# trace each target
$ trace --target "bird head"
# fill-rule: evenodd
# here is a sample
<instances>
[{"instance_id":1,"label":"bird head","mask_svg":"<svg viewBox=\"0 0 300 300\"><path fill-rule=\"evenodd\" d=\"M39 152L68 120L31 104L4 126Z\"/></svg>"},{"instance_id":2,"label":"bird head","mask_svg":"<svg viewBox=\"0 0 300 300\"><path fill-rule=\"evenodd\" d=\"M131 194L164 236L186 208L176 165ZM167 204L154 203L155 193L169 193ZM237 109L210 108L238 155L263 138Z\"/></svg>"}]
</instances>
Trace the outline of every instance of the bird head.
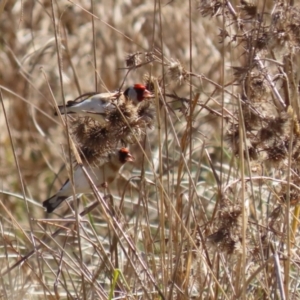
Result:
<instances>
[{"instance_id":1,"label":"bird head","mask_svg":"<svg viewBox=\"0 0 300 300\"><path fill-rule=\"evenodd\" d=\"M153 94L148 90L147 90L145 85L141 84L134 84L134 85L130 87L125 90L124 94L126 98L131 100L136 104L146 99L154 97L153 96Z\"/></svg>"},{"instance_id":2,"label":"bird head","mask_svg":"<svg viewBox=\"0 0 300 300\"><path fill-rule=\"evenodd\" d=\"M125 162L130 162L134 161L134 157L132 156L127 148L121 148L119 151L119 161L123 164L127 163Z\"/></svg>"}]
</instances>

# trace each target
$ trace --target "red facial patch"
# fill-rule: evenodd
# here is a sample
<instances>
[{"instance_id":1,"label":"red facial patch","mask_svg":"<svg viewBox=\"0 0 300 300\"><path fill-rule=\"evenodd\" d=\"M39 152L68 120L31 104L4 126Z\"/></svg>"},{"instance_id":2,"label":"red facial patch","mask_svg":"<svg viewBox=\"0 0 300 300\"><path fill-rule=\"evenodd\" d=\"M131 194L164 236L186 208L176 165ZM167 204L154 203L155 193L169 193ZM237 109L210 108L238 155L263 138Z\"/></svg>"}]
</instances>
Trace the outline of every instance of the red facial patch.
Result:
<instances>
[{"instance_id":1,"label":"red facial patch","mask_svg":"<svg viewBox=\"0 0 300 300\"><path fill-rule=\"evenodd\" d=\"M121 148L119 151L119 159L121 163L126 163L128 161L132 161L133 159L133 158L129 152L130 151L126 148Z\"/></svg>"},{"instance_id":2,"label":"red facial patch","mask_svg":"<svg viewBox=\"0 0 300 300\"><path fill-rule=\"evenodd\" d=\"M140 89L145 90L146 89L145 85L141 84L134 84L134 88L136 89Z\"/></svg>"}]
</instances>

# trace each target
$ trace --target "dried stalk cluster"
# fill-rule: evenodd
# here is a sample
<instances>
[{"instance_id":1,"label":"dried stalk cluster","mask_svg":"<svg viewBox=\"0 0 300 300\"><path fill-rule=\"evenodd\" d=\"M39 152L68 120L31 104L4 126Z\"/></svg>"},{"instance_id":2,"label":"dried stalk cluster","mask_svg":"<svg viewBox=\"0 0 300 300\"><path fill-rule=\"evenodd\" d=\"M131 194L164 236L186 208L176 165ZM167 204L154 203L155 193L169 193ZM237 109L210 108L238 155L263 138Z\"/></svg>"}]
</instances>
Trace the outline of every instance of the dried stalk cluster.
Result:
<instances>
[{"instance_id":1,"label":"dried stalk cluster","mask_svg":"<svg viewBox=\"0 0 300 300\"><path fill-rule=\"evenodd\" d=\"M270 210L270 218L265 220L269 229L274 233L281 235L279 225L276 230L276 220L282 217L283 208L289 200L290 206L299 205L299 169L300 157L299 92L300 78L298 69L300 42L300 7L288 5L283 1L277 1L274 5L271 14L262 13L262 8L258 2L242 1L240 7L233 7L229 2L201 0L199 5L199 9L203 17L225 17L229 25L230 31L223 27L220 33L220 43L236 43L242 63L240 66L232 67L234 77L234 83L240 96L233 99L232 103L242 108L241 116L238 107L233 114L225 118L229 123L228 130L225 137L233 154L239 158L240 143L244 143L244 159L249 161L249 167L247 173L251 172L252 176L273 176L281 183L271 188L271 195L268 187L268 198L264 198L265 185L263 180L251 182L253 190L261 199L256 199L256 204L262 202L273 204L274 208ZM221 199L214 223L217 230L207 238L213 242L228 253L233 253L239 246L242 240L241 213L241 204L237 190L227 189L225 194L220 194ZM250 186L246 185L246 196L250 196ZM239 135L242 127L245 140ZM290 179L290 185L286 184Z\"/></svg>"}]
</instances>

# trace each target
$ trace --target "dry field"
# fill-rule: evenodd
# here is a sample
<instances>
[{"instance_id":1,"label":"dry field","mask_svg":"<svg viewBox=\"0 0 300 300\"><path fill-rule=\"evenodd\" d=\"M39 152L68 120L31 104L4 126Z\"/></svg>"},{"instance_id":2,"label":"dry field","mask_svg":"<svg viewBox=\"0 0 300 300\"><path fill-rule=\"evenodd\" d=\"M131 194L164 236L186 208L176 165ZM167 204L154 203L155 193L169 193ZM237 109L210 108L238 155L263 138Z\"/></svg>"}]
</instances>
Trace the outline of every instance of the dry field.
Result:
<instances>
[{"instance_id":1,"label":"dry field","mask_svg":"<svg viewBox=\"0 0 300 300\"><path fill-rule=\"evenodd\" d=\"M2 130L0 137L0 268L1 272L0 299L300 299L298 228L300 208L299 192L300 174L300 1L204 1L163 0L159 1L122 0L106 1L1 0L0 5L1 46L0 71L0 122ZM68 176L68 168L76 156L69 144L75 139L64 119L54 116L54 107L87 92L117 90L138 82L146 84L155 96L151 104L156 113L155 125L147 130L144 136L130 145L130 151L135 158L134 163L127 163L105 195L101 192L82 196L79 200L65 203L52 214L46 214L41 203L59 189Z\"/></svg>"}]
</instances>

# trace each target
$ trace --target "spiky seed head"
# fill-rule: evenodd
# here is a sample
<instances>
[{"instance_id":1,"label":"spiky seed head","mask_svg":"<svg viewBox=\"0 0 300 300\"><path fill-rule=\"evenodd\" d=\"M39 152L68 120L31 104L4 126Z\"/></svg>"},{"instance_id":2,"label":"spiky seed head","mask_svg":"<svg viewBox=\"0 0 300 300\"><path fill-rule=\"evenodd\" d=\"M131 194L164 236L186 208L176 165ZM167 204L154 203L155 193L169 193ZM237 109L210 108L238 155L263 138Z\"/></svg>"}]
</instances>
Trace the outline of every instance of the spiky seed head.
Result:
<instances>
[{"instance_id":1,"label":"spiky seed head","mask_svg":"<svg viewBox=\"0 0 300 300\"><path fill-rule=\"evenodd\" d=\"M172 59L169 64L168 69L169 74L172 80L173 80L180 83L181 85L182 81L186 80L188 75L187 72L178 60L174 60Z\"/></svg>"},{"instance_id":2,"label":"spiky seed head","mask_svg":"<svg viewBox=\"0 0 300 300\"><path fill-rule=\"evenodd\" d=\"M133 68L140 64L141 60L140 58L140 54L143 54L140 52L135 52L137 53L132 53L127 55L125 61L127 67L132 68Z\"/></svg>"}]
</instances>

